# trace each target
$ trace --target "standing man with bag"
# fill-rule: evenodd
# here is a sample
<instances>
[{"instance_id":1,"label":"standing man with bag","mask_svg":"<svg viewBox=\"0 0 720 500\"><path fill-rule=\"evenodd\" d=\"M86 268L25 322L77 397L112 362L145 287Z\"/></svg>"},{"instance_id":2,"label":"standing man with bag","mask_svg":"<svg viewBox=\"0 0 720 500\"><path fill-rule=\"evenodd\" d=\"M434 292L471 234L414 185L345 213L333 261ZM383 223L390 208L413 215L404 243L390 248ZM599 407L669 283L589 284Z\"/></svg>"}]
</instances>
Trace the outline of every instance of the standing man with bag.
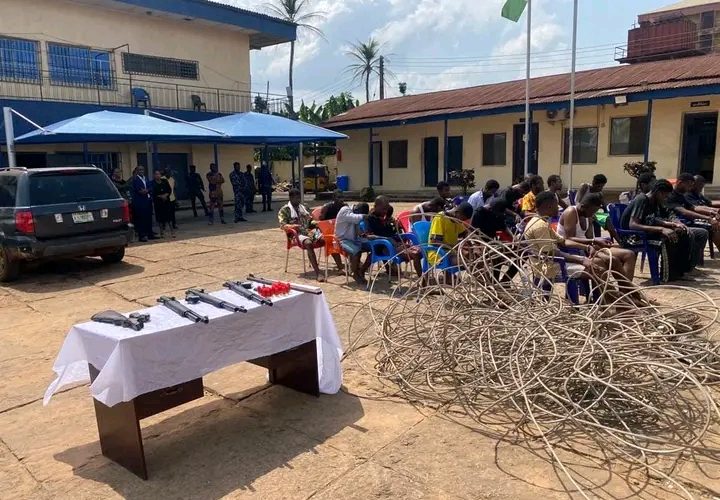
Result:
<instances>
[{"instance_id":1,"label":"standing man with bag","mask_svg":"<svg viewBox=\"0 0 720 500\"><path fill-rule=\"evenodd\" d=\"M234 223L248 221L243 216L243 209L245 205L245 195L247 191L246 182L246 178L241 170L241 166L239 162L235 162L233 165L233 171L230 175L230 181L233 188L234 198Z\"/></svg>"},{"instance_id":2,"label":"standing man with bag","mask_svg":"<svg viewBox=\"0 0 720 500\"><path fill-rule=\"evenodd\" d=\"M223 202L224 204L222 185L225 181L223 175L219 171L218 166L214 163L210 163L210 171L207 175L209 190L209 198L210 202L209 209L209 223L210 225L214 224L214 215L215 209L217 209L220 219L221 224L225 224Z\"/></svg>"}]
</instances>

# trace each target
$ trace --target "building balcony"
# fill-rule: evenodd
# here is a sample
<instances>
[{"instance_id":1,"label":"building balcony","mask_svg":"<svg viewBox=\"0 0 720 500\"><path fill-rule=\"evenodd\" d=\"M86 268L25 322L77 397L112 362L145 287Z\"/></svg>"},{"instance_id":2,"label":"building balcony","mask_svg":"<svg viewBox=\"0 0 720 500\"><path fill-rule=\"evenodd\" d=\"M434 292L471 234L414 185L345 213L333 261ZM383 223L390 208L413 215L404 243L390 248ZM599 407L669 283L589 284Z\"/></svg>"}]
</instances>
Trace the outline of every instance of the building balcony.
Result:
<instances>
[{"instance_id":1,"label":"building balcony","mask_svg":"<svg viewBox=\"0 0 720 500\"><path fill-rule=\"evenodd\" d=\"M0 98L20 100L91 104L112 107L149 107L155 109L198 111L228 114L246 112L254 110L271 113L285 112L286 97L274 94L257 96L245 91L177 84L170 84L136 78L112 78L102 75L94 82L84 74L76 75L70 74L60 75L44 72L26 74L27 78L9 79L0 79Z\"/></svg>"}]
</instances>

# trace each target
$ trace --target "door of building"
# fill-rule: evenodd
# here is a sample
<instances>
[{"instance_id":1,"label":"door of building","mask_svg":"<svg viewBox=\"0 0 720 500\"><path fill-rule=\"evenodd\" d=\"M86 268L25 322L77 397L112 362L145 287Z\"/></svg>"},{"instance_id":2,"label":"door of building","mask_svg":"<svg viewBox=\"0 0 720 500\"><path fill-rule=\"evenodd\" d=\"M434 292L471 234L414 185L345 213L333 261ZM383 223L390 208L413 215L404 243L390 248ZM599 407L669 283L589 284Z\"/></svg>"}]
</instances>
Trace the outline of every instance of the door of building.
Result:
<instances>
[{"instance_id":1,"label":"door of building","mask_svg":"<svg viewBox=\"0 0 720 500\"><path fill-rule=\"evenodd\" d=\"M439 150L439 141L438 137L428 137L424 139L423 148L424 174L424 185L427 187L435 187L438 182Z\"/></svg>"},{"instance_id":2,"label":"door of building","mask_svg":"<svg viewBox=\"0 0 720 500\"><path fill-rule=\"evenodd\" d=\"M513 183L519 182L524 178L525 166L525 145L523 140L525 132L525 124L515 124L513 130ZM530 162L528 174L537 174L538 170L539 125L534 122L531 126Z\"/></svg>"},{"instance_id":3,"label":"door of building","mask_svg":"<svg viewBox=\"0 0 720 500\"><path fill-rule=\"evenodd\" d=\"M382 171L382 166L383 162L382 155L382 141L375 141L371 143L371 151L370 180L370 186L380 186L383 184Z\"/></svg>"},{"instance_id":4,"label":"door of building","mask_svg":"<svg viewBox=\"0 0 720 500\"><path fill-rule=\"evenodd\" d=\"M709 182L713 181L718 119L718 113L699 113L697 114L686 114L684 118L683 141L680 172L687 172L702 175Z\"/></svg>"},{"instance_id":5,"label":"door of building","mask_svg":"<svg viewBox=\"0 0 720 500\"><path fill-rule=\"evenodd\" d=\"M458 181L454 181L450 174L454 171L461 171L463 168L463 136L455 136L451 137L448 137L448 151L447 156L448 164L446 169L448 178L454 184L458 184Z\"/></svg>"},{"instance_id":6,"label":"door of building","mask_svg":"<svg viewBox=\"0 0 720 500\"><path fill-rule=\"evenodd\" d=\"M159 169L169 168L174 172L175 184L175 195L178 200L184 200L189 199L189 195L187 187L188 168L189 162L188 154L180 153L160 153L156 155L158 164L153 167ZM147 165L147 153L137 153L137 160L139 165ZM206 173L199 172L204 180ZM147 174L152 178L152 173ZM230 182L227 178L225 182Z\"/></svg>"}]
</instances>

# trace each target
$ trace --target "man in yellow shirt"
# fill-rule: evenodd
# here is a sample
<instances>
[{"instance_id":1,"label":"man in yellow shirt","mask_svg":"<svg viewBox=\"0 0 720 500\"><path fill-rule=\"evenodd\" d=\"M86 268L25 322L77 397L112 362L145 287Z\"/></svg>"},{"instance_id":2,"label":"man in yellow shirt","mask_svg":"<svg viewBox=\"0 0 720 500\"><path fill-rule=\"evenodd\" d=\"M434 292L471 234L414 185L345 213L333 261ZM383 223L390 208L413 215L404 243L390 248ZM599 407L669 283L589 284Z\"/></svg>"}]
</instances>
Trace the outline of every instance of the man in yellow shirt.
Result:
<instances>
[{"instance_id":1,"label":"man in yellow shirt","mask_svg":"<svg viewBox=\"0 0 720 500\"><path fill-rule=\"evenodd\" d=\"M536 196L540 193L544 191L544 182L542 177L538 175L533 175L528 180L530 187L530 192L528 193L522 198L520 207L521 211L524 215L531 215L536 213Z\"/></svg>"},{"instance_id":2,"label":"man in yellow shirt","mask_svg":"<svg viewBox=\"0 0 720 500\"><path fill-rule=\"evenodd\" d=\"M465 222L471 219L473 212L472 206L468 202L464 202L456 207L448 211L443 212L434 216L431 224L428 243L443 248L448 254L449 263L453 266L457 265L457 257L453 250L462 235L466 233L468 229ZM429 265L434 265L438 264L440 260L436 251L430 251L428 254Z\"/></svg>"}]
</instances>

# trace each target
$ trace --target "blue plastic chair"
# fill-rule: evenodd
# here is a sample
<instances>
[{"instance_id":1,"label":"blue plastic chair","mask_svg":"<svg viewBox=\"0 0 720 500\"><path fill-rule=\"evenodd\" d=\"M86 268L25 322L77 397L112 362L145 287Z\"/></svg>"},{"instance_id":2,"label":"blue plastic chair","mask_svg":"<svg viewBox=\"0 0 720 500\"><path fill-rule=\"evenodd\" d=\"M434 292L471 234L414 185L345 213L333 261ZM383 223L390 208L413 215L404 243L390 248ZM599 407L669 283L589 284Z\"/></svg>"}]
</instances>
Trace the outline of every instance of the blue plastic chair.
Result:
<instances>
[{"instance_id":1,"label":"blue plastic chair","mask_svg":"<svg viewBox=\"0 0 720 500\"><path fill-rule=\"evenodd\" d=\"M398 284L400 284L402 279L401 266L403 262L400 256L396 254L395 248L389 240L384 238L379 238L366 241L370 249L370 266L369 271L368 288L373 278L373 270L378 263L381 267L388 264L395 264L398 269ZM388 279L391 277L388 273Z\"/></svg>"},{"instance_id":2,"label":"blue plastic chair","mask_svg":"<svg viewBox=\"0 0 720 500\"><path fill-rule=\"evenodd\" d=\"M609 205L608 208L610 219L616 231L621 238L634 236L641 242L636 245L623 244L624 248L630 249L637 254L641 254L641 272L644 268L645 260L647 258L650 269L651 279L654 285L660 285L662 280L660 262L660 249L650 243L646 232L622 229L621 222L621 218L628 205L618 203Z\"/></svg>"},{"instance_id":3,"label":"blue plastic chair","mask_svg":"<svg viewBox=\"0 0 720 500\"><path fill-rule=\"evenodd\" d=\"M149 93L143 88L136 87L132 89L132 98L134 107L139 107L139 103L143 103L145 108L151 108L151 99Z\"/></svg>"},{"instance_id":4,"label":"blue plastic chair","mask_svg":"<svg viewBox=\"0 0 720 500\"><path fill-rule=\"evenodd\" d=\"M449 273L453 275L459 273L459 266L453 266L450 261L448 252L440 246L434 245L429 243L431 223L428 221L419 221L412 224L412 231L416 236L418 241L417 245L421 250L423 256L422 260L423 272L425 273L431 270L437 270ZM436 264L431 267L429 263L430 262L429 255L430 252L436 252Z\"/></svg>"}]
</instances>

